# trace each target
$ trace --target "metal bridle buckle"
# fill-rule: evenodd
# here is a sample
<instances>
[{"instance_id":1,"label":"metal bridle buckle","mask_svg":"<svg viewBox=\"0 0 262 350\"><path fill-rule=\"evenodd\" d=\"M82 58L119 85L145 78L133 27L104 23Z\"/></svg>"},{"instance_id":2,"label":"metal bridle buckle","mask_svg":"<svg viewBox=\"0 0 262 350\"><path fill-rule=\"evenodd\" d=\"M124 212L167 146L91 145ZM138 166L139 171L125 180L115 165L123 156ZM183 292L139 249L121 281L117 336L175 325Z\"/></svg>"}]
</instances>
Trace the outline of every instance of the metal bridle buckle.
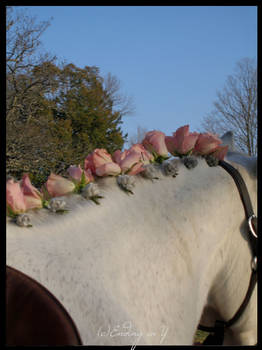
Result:
<instances>
[{"instance_id":1,"label":"metal bridle buckle","mask_svg":"<svg viewBox=\"0 0 262 350\"><path fill-rule=\"evenodd\" d=\"M258 270L257 269L257 257L256 256L252 259L251 264L251 266L254 271Z\"/></svg>"},{"instance_id":2,"label":"metal bridle buckle","mask_svg":"<svg viewBox=\"0 0 262 350\"><path fill-rule=\"evenodd\" d=\"M259 238L258 237L256 233L253 228L252 223L252 219L256 218L256 217L254 214L252 215L248 218L248 224L250 231L255 238Z\"/></svg>"}]
</instances>

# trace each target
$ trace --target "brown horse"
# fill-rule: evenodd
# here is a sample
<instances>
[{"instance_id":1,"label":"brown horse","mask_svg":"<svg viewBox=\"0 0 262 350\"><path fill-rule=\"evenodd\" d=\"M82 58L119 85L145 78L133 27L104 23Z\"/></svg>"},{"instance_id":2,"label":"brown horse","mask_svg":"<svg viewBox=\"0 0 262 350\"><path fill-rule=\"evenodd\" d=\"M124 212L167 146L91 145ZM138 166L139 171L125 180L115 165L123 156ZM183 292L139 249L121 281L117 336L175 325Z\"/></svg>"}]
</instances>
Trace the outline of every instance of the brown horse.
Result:
<instances>
[{"instance_id":1,"label":"brown horse","mask_svg":"<svg viewBox=\"0 0 262 350\"><path fill-rule=\"evenodd\" d=\"M58 300L43 286L31 278L16 269L7 266L6 271L6 326L7 330L6 335L6 345L11 346L16 346L20 345L27 346L32 346L41 345L48 346L53 345L57 346L74 345L81 345L82 343L76 327L68 313Z\"/></svg>"}]
</instances>

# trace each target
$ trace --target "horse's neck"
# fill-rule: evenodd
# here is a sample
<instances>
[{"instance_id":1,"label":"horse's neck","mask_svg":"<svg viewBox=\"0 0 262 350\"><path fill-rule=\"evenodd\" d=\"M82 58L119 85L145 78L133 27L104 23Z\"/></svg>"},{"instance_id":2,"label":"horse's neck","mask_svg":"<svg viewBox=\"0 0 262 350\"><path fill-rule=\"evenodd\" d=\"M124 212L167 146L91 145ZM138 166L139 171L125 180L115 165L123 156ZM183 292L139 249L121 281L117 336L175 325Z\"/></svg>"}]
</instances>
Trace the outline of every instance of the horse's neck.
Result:
<instances>
[{"instance_id":1,"label":"horse's neck","mask_svg":"<svg viewBox=\"0 0 262 350\"><path fill-rule=\"evenodd\" d=\"M134 195L128 195L118 188L114 178L104 180L99 183L103 196L100 207L76 196L68 201L71 212L61 216L45 213L34 216L33 228L28 229L9 227L7 243L7 263L22 270L43 283L56 294L61 296L61 286L67 287L63 280L77 275L81 282L81 272L85 268L84 279L96 291L92 295L83 282L83 297L88 293L93 324L98 330L102 323L97 314L95 307L99 308L97 295L106 290L103 302L105 307L103 318L112 316L111 304L115 305L115 318L128 315L144 331L149 331L152 324L159 330L161 318L172 327L177 340L176 344L190 342L198 322L210 288L217 285L213 282L218 278L225 286L221 290L237 290L237 282L233 285L229 280L234 266L240 269L237 260L229 261L230 249L246 252L245 242L240 241L236 248L236 242L240 240L239 227L241 221L243 208L234 184L227 173L221 168L210 168L201 159L198 166L190 171L180 164L179 173L176 178L160 176L160 179L153 182L138 177ZM87 332L85 318L80 309L74 315L82 331ZM64 304L73 310L70 292L72 286L68 283L70 289L64 292ZM188 324L186 334L181 324ZM174 342L174 338L170 338L170 343ZM148 317L148 312L155 317ZM169 336L173 334L170 329ZM48 263L48 268L43 270ZM161 282L159 288L157 282Z\"/></svg>"}]
</instances>

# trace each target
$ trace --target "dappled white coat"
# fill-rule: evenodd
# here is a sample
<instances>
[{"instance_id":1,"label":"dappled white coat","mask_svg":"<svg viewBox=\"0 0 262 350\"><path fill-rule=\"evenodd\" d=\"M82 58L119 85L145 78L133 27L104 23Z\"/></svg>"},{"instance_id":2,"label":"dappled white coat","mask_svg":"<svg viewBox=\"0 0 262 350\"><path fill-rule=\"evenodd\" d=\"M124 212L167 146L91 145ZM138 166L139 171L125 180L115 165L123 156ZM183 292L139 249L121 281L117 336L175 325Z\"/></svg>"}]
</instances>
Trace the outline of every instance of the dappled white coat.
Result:
<instances>
[{"instance_id":1,"label":"dappled white coat","mask_svg":"<svg viewBox=\"0 0 262 350\"><path fill-rule=\"evenodd\" d=\"M114 345L155 344L190 345L205 306L202 322L213 327L212 315L217 312L226 321L233 316L243 300L249 284L251 255L244 233L244 209L232 177L221 167L210 167L200 158L197 167L189 170L180 162L177 178L165 176L160 172L160 179L153 181L137 176L133 195L129 195L117 186L115 178L106 178L98 181L103 197L98 205L77 195L67 197L69 212L63 215L55 214L43 209L31 215L33 228L23 228L7 223L7 264L18 269L39 281L57 297L69 312L78 328L84 344ZM225 343L252 344L257 342L257 288L243 316L227 333ZM255 172L256 160L231 153L231 157L249 167L249 172L237 163L233 163L241 172L248 187L256 213L256 179Z\"/></svg>"}]
</instances>

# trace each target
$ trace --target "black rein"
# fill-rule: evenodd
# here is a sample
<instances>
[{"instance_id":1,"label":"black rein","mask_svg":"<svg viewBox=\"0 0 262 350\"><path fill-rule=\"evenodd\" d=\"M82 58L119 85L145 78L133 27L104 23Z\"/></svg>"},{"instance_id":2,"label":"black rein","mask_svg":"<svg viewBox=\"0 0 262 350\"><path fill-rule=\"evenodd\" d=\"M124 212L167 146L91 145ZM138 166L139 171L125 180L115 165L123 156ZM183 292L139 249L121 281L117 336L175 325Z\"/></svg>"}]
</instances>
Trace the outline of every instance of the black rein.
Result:
<instances>
[{"instance_id":1,"label":"black rein","mask_svg":"<svg viewBox=\"0 0 262 350\"><path fill-rule=\"evenodd\" d=\"M198 329L204 331L212 333L208 336L203 343L203 345L222 345L224 338L224 333L225 329L233 325L240 317L243 313L250 299L255 286L257 281L257 218L254 213L249 194L245 183L240 173L232 166L228 163L222 160L220 160L218 164L228 172L232 177L237 187L244 207L245 213L246 218L248 226L248 237L252 254L252 271L247 292L245 297L242 303L239 308L231 319L227 321L223 321L217 320L214 327L209 327L201 325L198 326Z\"/></svg>"}]
</instances>

